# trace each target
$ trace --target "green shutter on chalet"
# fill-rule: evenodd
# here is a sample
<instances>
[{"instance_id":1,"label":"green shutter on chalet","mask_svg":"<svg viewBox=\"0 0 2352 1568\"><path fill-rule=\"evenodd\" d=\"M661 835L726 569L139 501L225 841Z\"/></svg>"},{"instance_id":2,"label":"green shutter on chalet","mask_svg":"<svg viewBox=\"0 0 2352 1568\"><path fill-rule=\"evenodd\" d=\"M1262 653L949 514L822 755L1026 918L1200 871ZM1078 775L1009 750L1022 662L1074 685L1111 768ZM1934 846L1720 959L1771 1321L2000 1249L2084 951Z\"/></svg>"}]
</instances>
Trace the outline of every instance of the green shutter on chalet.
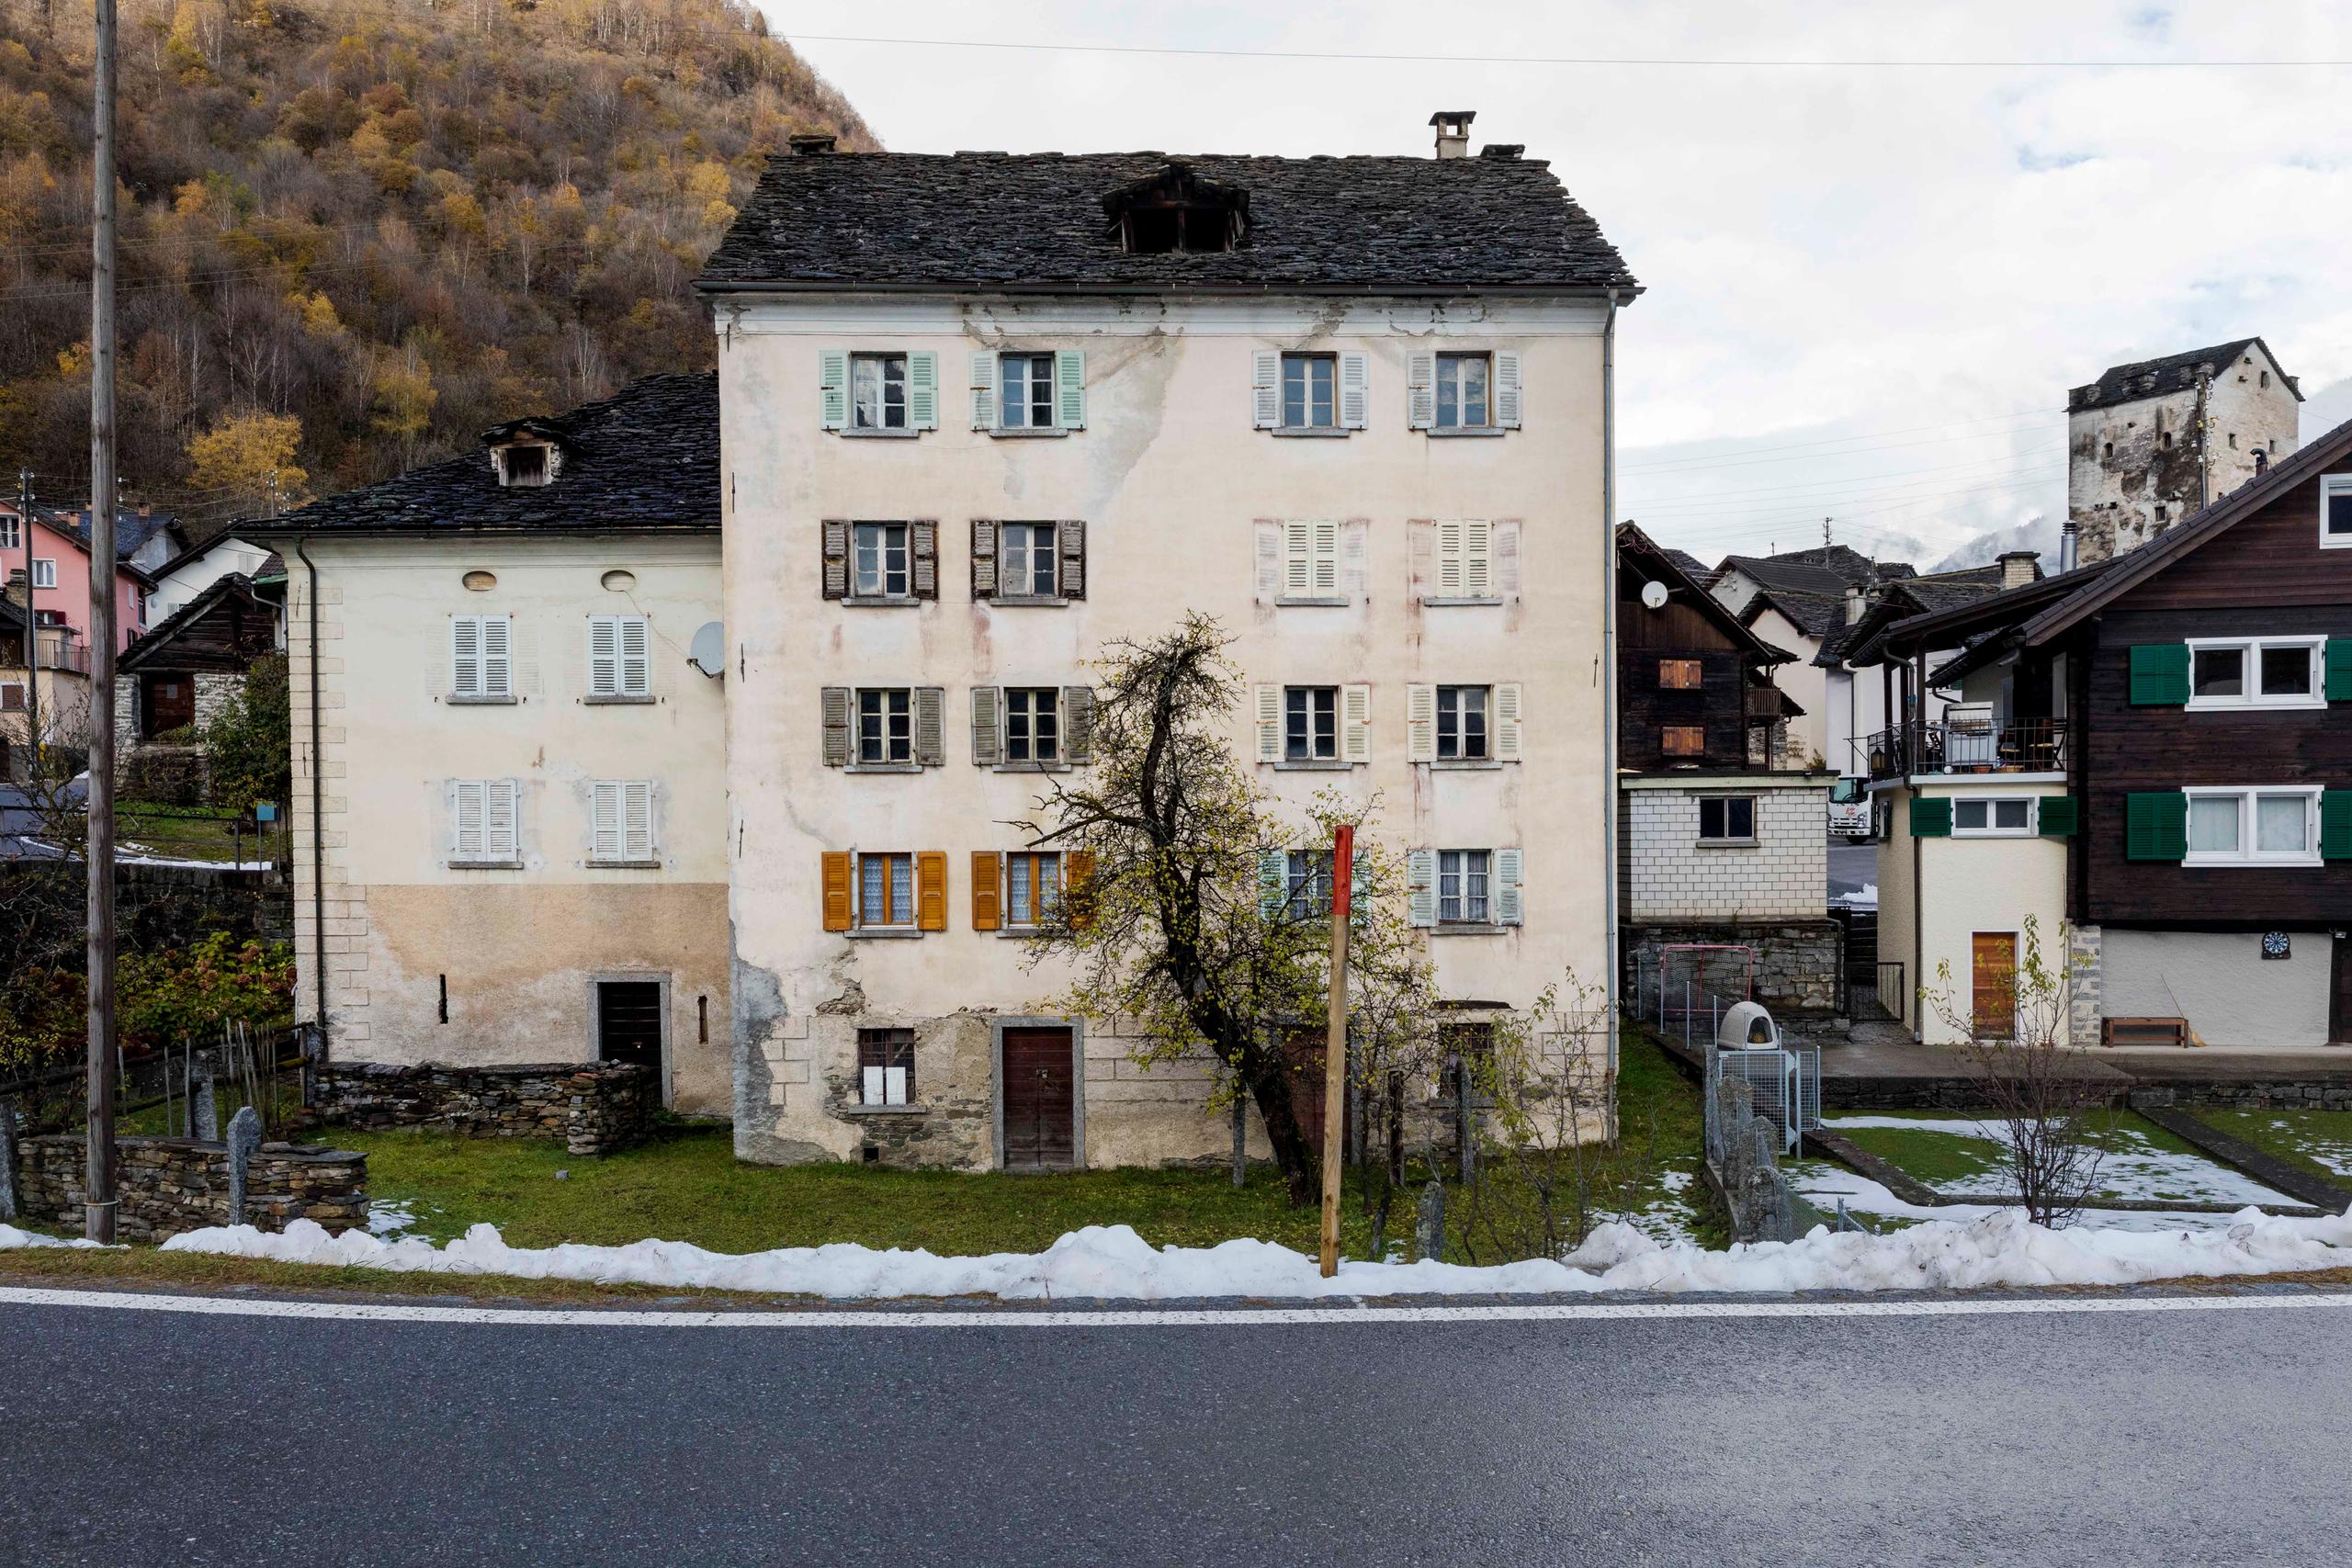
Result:
<instances>
[{"instance_id":1,"label":"green shutter on chalet","mask_svg":"<svg viewBox=\"0 0 2352 1568\"><path fill-rule=\"evenodd\" d=\"M2352 638L2334 637L2325 644L2324 660L2324 695L2328 702L2352 702Z\"/></svg>"},{"instance_id":2,"label":"green shutter on chalet","mask_svg":"<svg viewBox=\"0 0 2352 1568\"><path fill-rule=\"evenodd\" d=\"M2127 795L2127 860L2182 862L2187 854L2188 798L2184 793L2177 792L2136 793Z\"/></svg>"},{"instance_id":3,"label":"green shutter on chalet","mask_svg":"<svg viewBox=\"0 0 2352 1568\"><path fill-rule=\"evenodd\" d=\"M2072 795L2041 796L2037 806L2040 836L2066 838L2075 836L2078 830L2079 813L2077 801Z\"/></svg>"},{"instance_id":4,"label":"green shutter on chalet","mask_svg":"<svg viewBox=\"0 0 2352 1568\"><path fill-rule=\"evenodd\" d=\"M2320 850L2323 860L2352 860L2352 790L2324 790L2321 797L2321 819Z\"/></svg>"},{"instance_id":5,"label":"green shutter on chalet","mask_svg":"<svg viewBox=\"0 0 2352 1568\"><path fill-rule=\"evenodd\" d=\"M1910 804L1910 827L1913 837L1949 837L1951 831L1952 802L1949 797L1915 797Z\"/></svg>"},{"instance_id":6,"label":"green shutter on chalet","mask_svg":"<svg viewBox=\"0 0 2352 1568\"><path fill-rule=\"evenodd\" d=\"M2134 705L2185 705L2190 698L2189 651L2187 643L2149 644L2130 647L2130 703Z\"/></svg>"}]
</instances>

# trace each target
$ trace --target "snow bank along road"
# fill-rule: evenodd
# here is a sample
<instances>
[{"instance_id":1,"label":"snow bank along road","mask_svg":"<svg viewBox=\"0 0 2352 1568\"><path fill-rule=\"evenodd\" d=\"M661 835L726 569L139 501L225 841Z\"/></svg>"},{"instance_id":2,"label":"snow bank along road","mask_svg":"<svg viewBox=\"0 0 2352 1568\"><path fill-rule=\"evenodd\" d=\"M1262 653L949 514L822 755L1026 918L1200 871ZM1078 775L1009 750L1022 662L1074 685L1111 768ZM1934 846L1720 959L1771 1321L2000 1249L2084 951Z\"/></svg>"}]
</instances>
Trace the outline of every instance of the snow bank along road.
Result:
<instances>
[{"instance_id":1,"label":"snow bank along road","mask_svg":"<svg viewBox=\"0 0 2352 1568\"><path fill-rule=\"evenodd\" d=\"M1341 1318L1348 1309L1220 1314L964 1314L951 1329L868 1313L783 1329L709 1327L711 1314L617 1332L550 1314L291 1315L263 1301L124 1311L26 1290L0 1299L0 1562L77 1564L352 1562L1072 1564L1874 1563L2314 1564L2339 1561L2352 1521L2340 1461L2352 1440L2343 1357L2352 1298L2290 1290L2180 1308L2168 1297L1939 1303L1559 1303L1560 1315L1498 1319L1439 1306L1405 1317Z\"/></svg>"}]
</instances>

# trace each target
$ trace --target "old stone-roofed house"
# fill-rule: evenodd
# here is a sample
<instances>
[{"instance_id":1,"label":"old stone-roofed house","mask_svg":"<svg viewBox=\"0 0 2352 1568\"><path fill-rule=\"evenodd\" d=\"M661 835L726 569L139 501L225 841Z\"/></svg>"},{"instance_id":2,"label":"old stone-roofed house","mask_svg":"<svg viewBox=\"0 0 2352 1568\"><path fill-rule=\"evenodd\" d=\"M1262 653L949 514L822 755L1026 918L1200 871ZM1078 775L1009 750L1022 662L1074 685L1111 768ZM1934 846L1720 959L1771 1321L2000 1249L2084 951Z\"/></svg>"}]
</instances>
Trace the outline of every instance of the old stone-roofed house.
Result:
<instances>
[{"instance_id":1,"label":"old stone-roofed house","mask_svg":"<svg viewBox=\"0 0 2352 1568\"><path fill-rule=\"evenodd\" d=\"M1137 1065L1129 1038L1046 1006L1069 976L1028 968L1017 935L1061 884L1063 860L1005 825L1034 815L1039 772L1086 766L1084 670L1109 641L1166 629L1188 608L1219 619L1250 689L1231 739L1270 792L1296 814L1323 788L1381 802L1376 831L1407 852L1440 986L1468 1010L1524 1006L1568 969L1596 983L1613 975L1609 878L1591 876L1590 844L1608 841L1614 793L1600 685L1612 546L1605 511L1604 344L1636 280L1547 164L1498 145L1469 157L1464 115L1441 116L1439 158L831 153L818 141L772 164L699 282L717 316L728 471L728 793L743 849L732 870L738 1151L747 1156L1015 1168L1215 1160L1229 1150L1229 1123L1207 1113L1211 1064Z\"/></svg>"},{"instance_id":2,"label":"old stone-roofed house","mask_svg":"<svg viewBox=\"0 0 2352 1568\"><path fill-rule=\"evenodd\" d=\"M118 769L143 798L164 798L195 805L204 794L202 729L235 697L254 660L281 648L282 577L263 591L247 576L233 574L220 579L163 622L150 628L118 657L115 711Z\"/></svg>"},{"instance_id":3,"label":"old stone-roofed house","mask_svg":"<svg viewBox=\"0 0 2352 1568\"><path fill-rule=\"evenodd\" d=\"M2070 390L2068 525L2078 540L2072 556L2062 547L2060 567L2107 558L2147 543L2206 503L2227 494L2298 448L2301 394L2296 378L2285 374L2264 340L2256 336L2109 368L2094 381Z\"/></svg>"},{"instance_id":4,"label":"old stone-roofed house","mask_svg":"<svg viewBox=\"0 0 2352 1568\"><path fill-rule=\"evenodd\" d=\"M237 529L284 554L296 770L293 828L300 1007L308 1017L324 995L331 1055L343 1064L639 1062L655 1071L664 1103L684 1112L724 1113L730 1100L722 697L718 674L689 662L697 632L718 618L722 488L715 376L652 377L571 412L498 425L477 451ZM312 789L324 808L313 833Z\"/></svg>"},{"instance_id":5,"label":"old stone-roofed house","mask_svg":"<svg viewBox=\"0 0 2352 1568\"><path fill-rule=\"evenodd\" d=\"M1909 577L1916 570L1907 563L1882 563L1847 546L1832 544L1766 556L1727 556L1710 581L1710 591L1765 640L1793 652L1796 658L1773 669L1773 679L1802 712L1789 728L1789 748L1799 761L1817 758L1832 769L1842 769L1842 742L1849 731L1841 723L1835 682L1825 675L1820 653L1884 582Z\"/></svg>"}]
</instances>

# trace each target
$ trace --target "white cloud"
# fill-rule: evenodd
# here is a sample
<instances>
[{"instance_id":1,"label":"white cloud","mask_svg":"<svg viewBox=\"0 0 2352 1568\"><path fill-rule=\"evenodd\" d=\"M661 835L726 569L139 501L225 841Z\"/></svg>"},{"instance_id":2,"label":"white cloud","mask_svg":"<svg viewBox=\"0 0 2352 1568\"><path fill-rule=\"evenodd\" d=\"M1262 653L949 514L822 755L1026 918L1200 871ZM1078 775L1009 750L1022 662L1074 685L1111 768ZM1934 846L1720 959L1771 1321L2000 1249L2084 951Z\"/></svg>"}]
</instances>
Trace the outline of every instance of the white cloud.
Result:
<instances>
[{"instance_id":1,"label":"white cloud","mask_svg":"<svg viewBox=\"0 0 2352 1568\"><path fill-rule=\"evenodd\" d=\"M771 17L895 150L1426 152L1432 108L1475 107L1476 140L1521 141L1553 166L1624 253L1649 292L1624 315L1620 363L1623 511L1700 555L1817 540L1824 513L1849 542L1935 558L1975 534L2064 510L2064 395L2110 364L2260 332L2311 391L2352 378L2352 299L2341 288L2352 190L2352 101L2340 67L2083 70L2018 67L1599 66L1448 63L1429 54L1780 60L2098 61L2352 58L2352 10L2316 0L2248 9L2224 0L2054 6L2042 0L1926 4L1511 5L1487 0L1305 8L1178 0L1153 6L903 0L880 19L769 6ZM813 33L1412 55L1400 62L1099 54L811 41L792 28L807 17Z\"/></svg>"}]
</instances>

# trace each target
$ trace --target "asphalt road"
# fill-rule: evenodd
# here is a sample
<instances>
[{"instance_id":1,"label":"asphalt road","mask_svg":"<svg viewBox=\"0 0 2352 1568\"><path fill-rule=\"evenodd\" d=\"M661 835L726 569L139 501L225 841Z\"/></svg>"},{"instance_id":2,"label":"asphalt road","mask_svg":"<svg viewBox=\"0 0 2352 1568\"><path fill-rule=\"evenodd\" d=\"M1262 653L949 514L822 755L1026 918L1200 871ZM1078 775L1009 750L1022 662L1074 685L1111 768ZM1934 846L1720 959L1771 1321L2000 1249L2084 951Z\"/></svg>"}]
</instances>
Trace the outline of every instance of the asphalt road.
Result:
<instances>
[{"instance_id":1,"label":"asphalt road","mask_svg":"<svg viewBox=\"0 0 2352 1568\"><path fill-rule=\"evenodd\" d=\"M12 1563L1280 1564L2339 1563L2352 1533L2346 1308L1965 1316L1099 1327L676 1328L304 1321L0 1304L0 1560Z\"/></svg>"}]
</instances>

